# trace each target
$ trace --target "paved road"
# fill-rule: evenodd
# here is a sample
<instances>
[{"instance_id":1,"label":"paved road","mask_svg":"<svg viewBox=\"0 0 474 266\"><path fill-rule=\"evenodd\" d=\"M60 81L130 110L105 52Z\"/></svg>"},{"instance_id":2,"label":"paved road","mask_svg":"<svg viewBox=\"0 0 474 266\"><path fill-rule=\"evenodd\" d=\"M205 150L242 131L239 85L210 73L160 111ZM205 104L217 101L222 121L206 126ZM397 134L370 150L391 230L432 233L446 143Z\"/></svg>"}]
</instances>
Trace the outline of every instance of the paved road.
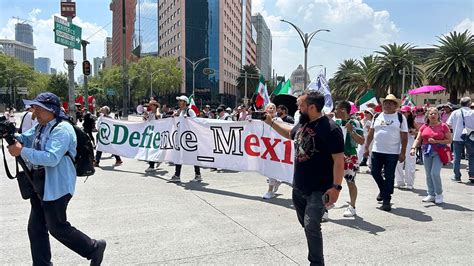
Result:
<instances>
[{"instance_id":1,"label":"paved road","mask_svg":"<svg viewBox=\"0 0 474 266\"><path fill-rule=\"evenodd\" d=\"M189 182L193 177L192 166L183 166L182 183L178 185L166 182L175 169L164 162L153 175L145 175L146 163L126 158L122 166L113 167L114 159L105 155L97 172L84 183L85 178L78 178L76 193L69 206L69 219L72 224L92 237L103 238L109 242L103 263L108 265L139 264L307 264L307 247L303 230L298 224L292 204L290 187L282 185L276 198L269 200L260 199L267 189L266 178L256 173L202 171L204 181L199 184ZM359 195L356 218L346 218L342 217L349 196L345 186L335 209L330 211L330 221L322 225L325 247L325 258L328 265L350 264L425 265L473 265L474 229L473 213L474 207L473 186L469 183L454 183L449 180L451 169L442 169L445 203L441 205L420 202L426 193L423 167L418 166L414 191L395 190L392 213L377 209L380 205L374 200L377 194L376 186L370 175L358 174ZM0 264L31 264L26 227L30 204L20 198L16 181L8 180L0 164ZM87 261L52 239L53 262L58 265L70 264L86 264ZM14 161L10 157L9 162L12 167Z\"/></svg>"}]
</instances>

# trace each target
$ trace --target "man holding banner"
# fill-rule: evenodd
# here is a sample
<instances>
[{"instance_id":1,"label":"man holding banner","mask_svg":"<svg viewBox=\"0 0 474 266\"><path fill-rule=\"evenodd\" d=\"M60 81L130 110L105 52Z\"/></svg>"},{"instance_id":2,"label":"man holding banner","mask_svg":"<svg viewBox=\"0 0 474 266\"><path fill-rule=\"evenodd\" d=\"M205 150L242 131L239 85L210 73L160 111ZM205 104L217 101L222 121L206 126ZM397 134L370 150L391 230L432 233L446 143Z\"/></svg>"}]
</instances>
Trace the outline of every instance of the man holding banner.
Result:
<instances>
[{"instance_id":1,"label":"man holding banner","mask_svg":"<svg viewBox=\"0 0 474 266\"><path fill-rule=\"evenodd\" d=\"M183 95L176 97L176 98L178 102L179 109L176 111L175 116L179 116L190 117L192 118L197 116L193 109L188 107L189 102L189 98L184 95ZM175 174L171 177L170 182L174 182L178 183L182 180L180 180L180 176L182 165L176 163L175 168ZM190 181L195 182L201 182L202 180L199 166L194 166L195 172L195 178Z\"/></svg>"},{"instance_id":2,"label":"man holding banner","mask_svg":"<svg viewBox=\"0 0 474 266\"><path fill-rule=\"evenodd\" d=\"M344 142L342 130L337 124L322 113L325 103L325 97L318 91L304 92L298 100L300 115L299 123L294 127L285 123L277 123L268 115L265 122L282 136L294 140L295 146L294 176L292 197L299 222L304 228L309 250L308 255L308 260L316 265L324 265L323 244L321 229L321 220L327 206L334 204L338 199L344 172Z\"/></svg>"}]
</instances>

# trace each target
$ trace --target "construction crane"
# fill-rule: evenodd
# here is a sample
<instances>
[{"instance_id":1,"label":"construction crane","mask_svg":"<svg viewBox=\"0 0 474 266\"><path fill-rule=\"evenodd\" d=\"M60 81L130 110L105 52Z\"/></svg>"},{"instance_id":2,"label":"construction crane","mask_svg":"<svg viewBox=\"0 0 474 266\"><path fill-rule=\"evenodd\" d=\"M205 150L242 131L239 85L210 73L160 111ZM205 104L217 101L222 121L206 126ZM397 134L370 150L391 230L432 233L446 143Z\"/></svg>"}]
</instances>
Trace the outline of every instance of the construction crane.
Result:
<instances>
[{"instance_id":1,"label":"construction crane","mask_svg":"<svg viewBox=\"0 0 474 266\"><path fill-rule=\"evenodd\" d=\"M25 24L25 22L33 22L33 21L21 18L17 16L12 16L13 19L17 19L17 23Z\"/></svg>"}]
</instances>

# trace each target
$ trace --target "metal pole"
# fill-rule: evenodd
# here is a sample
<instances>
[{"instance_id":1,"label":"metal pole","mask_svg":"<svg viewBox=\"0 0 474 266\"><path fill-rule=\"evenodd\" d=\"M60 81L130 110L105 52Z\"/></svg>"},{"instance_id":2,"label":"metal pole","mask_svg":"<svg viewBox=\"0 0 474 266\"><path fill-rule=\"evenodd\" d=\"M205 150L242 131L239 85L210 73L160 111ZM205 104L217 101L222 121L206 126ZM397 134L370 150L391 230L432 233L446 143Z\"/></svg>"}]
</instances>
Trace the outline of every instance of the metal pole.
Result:
<instances>
[{"instance_id":1,"label":"metal pole","mask_svg":"<svg viewBox=\"0 0 474 266\"><path fill-rule=\"evenodd\" d=\"M196 62L194 62L192 63L193 69L193 80L192 89L192 93L193 97L195 97L194 93L195 87L195 76Z\"/></svg>"},{"instance_id":2,"label":"metal pole","mask_svg":"<svg viewBox=\"0 0 474 266\"><path fill-rule=\"evenodd\" d=\"M152 97L152 93L153 89L152 84L152 74L150 71L150 100Z\"/></svg>"},{"instance_id":3,"label":"metal pole","mask_svg":"<svg viewBox=\"0 0 474 266\"><path fill-rule=\"evenodd\" d=\"M67 53L71 56L70 60L67 60L66 63L68 67L68 76L69 80L68 89L68 102L69 116L73 118L74 124L76 121L76 117L75 98L75 94L74 73L74 69L73 50L69 47ZM67 21L71 23L73 18L69 16L68 18L67 16ZM71 0L67 0L66 2L71 2Z\"/></svg>"},{"instance_id":4,"label":"metal pole","mask_svg":"<svg viewBox=\"0 0 474 266\"><path fill-rule=\"evenodd\" d=\"M85 110L87 111L89 110L88 95L88 76L86 75L84 75L84 99L85 97L84 104ZM83 61L87 60L86 46L90 43L89 42L84 40L82 40L81 43L83 50Z\"/></svg>"},{"instance_id":5,"label":"metal pole","mask_svg":"<svg viewBox=\"0 0 474 266\"><path fill-rule=\"evenodd\" d=\"M405 91L405 79L406 75L405 66L402 71L403 71L402 76L402 96L404 95Z\"/></svg>"},{"instance_id":6,"label":"metal pole","mask_svg":"<svg viewBox=\"0 0 474 266\"><path fill-rule=\"evenodd\" d=\"M247 92L247 72L245 72L245 95L244 100L244 104L246 107L248 103Z\"/></svg>"},{"instance_id":7,"label":"metal pole","mask_svg":"<svg viewBox=\"0 0 474 266\"><path fill-rule=\"evenodd\" d=\"M414 62L412 59L411 64L411 84L410 89L414 89L414 74L415 76L414 67Z\"/></svg>"},{"instance_id":8,"label":"metal pole","mask_svg":"<svg viewBox=\"0 0 474 266\"><path fill-rule=\"evenodd\" d=\"M308 50L307 48L309 44L308 41L308 35L309 34L305 33L304 40L303 42L305 50L304 65L304 84L303 91L307 90L306 89L307 83L307 50Z\"/></svg>"},{"instance_id":9,"label":"metal pole","mask_svg":"<svg viewBox=\"0 0 474 266\"><path fill-rule=\"evenodd\" d=\"M122 0L122 70L123 96L122 100L123 106L123 112L122 117L126 120L128 120L128 72L126 58L126 7L125 0Z\"/></svg>"}]
</instances>

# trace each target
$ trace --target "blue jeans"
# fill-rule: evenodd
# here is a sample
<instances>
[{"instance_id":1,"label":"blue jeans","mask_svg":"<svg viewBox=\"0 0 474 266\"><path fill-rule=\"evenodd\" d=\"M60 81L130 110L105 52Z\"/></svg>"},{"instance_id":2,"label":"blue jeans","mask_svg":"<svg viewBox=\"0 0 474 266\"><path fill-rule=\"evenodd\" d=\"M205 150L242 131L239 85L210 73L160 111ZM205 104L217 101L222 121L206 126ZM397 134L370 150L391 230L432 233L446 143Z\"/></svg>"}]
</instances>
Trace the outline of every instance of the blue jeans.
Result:
<instances>
[{"instance_id":1,"label":"blue jeans","mask_svg":"<svg viewBox=\"0 0 474 266\"><path fill-rule=\"evenodd\" d=\"M293 189L292 196L294 205L299 222L304 228L308 246L308 259L311 265L324 265L323 246L323 241L321 229L321 220L325 210L322 199L324 193L316 191L309 195L303 193L297 189Z\"/></svg>"},{"instance_id":2,"label":"blue jeans","mask_svg":"<svg viewBox=\"0 0 474 266\"><path fill-rule=\"evenodd\" d=\"M389 203L391 199L391 194L393 194L394 188L394 184L395 172L399 157L399 154L387 154L375 152L372 152L371 162L372 166L371 172L374 179L378 187L382 198L384 203ZM382 173L382 168L383 170L383 176Z\"/></svg>"},{"instance_id":3,"label":"blue jeans","mask_svg":"<svg viewBox=\"0 0 474 266\"><path fill-rule=\"evenodd\" d=\"M426 181L427 185L428 195L433 196L442 194L442 185L440 173L442 167L442 163L437 152L432 152L428 155L424 155L424 166L426 174Z\"/></svg>"},{"instance_id":4,"label":"blue jeans","mask_svg":"<svg viewBox=\"0 0 474 266\"><path fill-rule=\"evenodd\" d=\"M466 140L468 141L453 141L453 152L454 156L453 169L455 179L460 179L461 177L460 167L461 155L462 151L466 148L466 153L468 160L469 169L468 171L469 177L474 177L474 142L470 140Z\"/></svg>"}]
</instances>

